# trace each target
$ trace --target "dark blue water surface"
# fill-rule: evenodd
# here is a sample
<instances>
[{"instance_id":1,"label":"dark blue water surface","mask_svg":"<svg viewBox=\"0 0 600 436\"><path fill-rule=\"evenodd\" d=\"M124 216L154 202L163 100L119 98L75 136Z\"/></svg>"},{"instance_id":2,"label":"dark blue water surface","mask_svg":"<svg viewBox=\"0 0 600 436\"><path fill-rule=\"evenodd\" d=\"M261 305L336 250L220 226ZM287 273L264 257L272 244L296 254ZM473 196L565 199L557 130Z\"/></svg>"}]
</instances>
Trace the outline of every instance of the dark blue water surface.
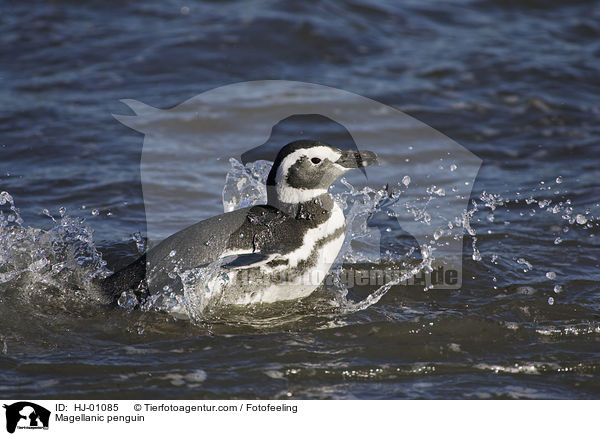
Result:
<instances>
[{"instance_id":1,"label":"dark blue water surface","mask_svg":"<svg viewBox=\"0 0 600 436\"><path fill-rule=\"evenodd\" d=\"M600 398L600 2L491 1L263 1L189 2L171 0L148 2L84 1L3 2L0 6L0 190L10 194L23 222L20 226L5 195L0 240L0 395L6 397L117 398ZM132 114L119 100L134 99L165 110L209 89L239 81L278 79L316 83L350 91L393 106L447 135L483 160L471 197L473 234L464 239L463 284L461 290L425 290L421 287L394 287L375 305L351 314L312 313L327 291L303 301L267 308L250 308L233 322L189 322L159 311L129 311L101 306L82 290L71 289L68 280L91 279L102 257L111 271L135 259L147 228L140 172L143 135L120 124L111 114ZM200 176L222 186L225 178L198 165ZM55 272L86 255L92 267ZM502 203L489 208L491 193ZM208 215L223 211L218 201Z\"/></svg>"}]
</instances>

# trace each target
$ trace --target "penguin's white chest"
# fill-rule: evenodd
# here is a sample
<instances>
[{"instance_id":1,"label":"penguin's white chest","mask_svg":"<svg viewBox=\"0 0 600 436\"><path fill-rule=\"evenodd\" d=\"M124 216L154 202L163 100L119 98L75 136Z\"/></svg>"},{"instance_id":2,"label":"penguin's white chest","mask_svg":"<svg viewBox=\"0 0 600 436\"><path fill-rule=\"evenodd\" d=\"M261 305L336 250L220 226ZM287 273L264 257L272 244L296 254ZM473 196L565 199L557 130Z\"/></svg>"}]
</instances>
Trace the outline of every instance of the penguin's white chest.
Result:
<instances>
[{"instance_id":1,"label":"penguin's white chest","mask_svg":"<svg viewBox=\"0 0 600 436\"><path fill-rule=\"evenodd\" d=\"M322 263L328 264L327 271L335 259L343 243L345 228L345 218L341 209L335 202L329 219L315 228L307 231L304 236L302 245L297 249L289 253L285 256L289 261L289 266L294 267L299 265L303 262L310 261L312 256L317 256L321 262L317 262L316 266Z\"/></svg>"},{"instance_id":2,"label":"penguin's white chest","mask_svg":"<svg viewBox=\"0 0 600 436\"><path fill-rule=\"evenodd\" d=\"M277 260L277 266L270 266L267 261L260 266L259 277L247 286L246 291L241 293L236 292L235 301L230 302L234 304L271 303L279 301L303 298L312 293L323 281L337 257L345 239L345 219L341 208L335 203L328 220L316 227L307 231L304 236L302 246L284 255L279 255L269 260ZM237 282L240 283L239 276Z\"/></svg>"}]
</instances>

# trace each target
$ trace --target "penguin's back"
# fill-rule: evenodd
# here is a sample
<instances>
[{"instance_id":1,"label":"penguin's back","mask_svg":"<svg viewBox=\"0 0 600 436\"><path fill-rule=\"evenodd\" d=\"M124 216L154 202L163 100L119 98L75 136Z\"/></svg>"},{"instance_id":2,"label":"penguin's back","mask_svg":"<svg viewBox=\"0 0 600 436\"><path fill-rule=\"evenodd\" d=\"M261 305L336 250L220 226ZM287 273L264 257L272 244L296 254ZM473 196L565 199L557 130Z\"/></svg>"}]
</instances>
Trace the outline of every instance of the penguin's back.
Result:
<instances>
[{"instance_id":1,"label":"penguin's back","mask_svg":"<svg viewBox=\"0 0 600 436\"><path fill-rule=\"evenodd\" d=\"M254 253L272 253L276 251L282 253L296 249L302 242L302 235L299 231L297 221L272 206L263 205L245 208L222 214L196 223L168 237L131 264L105 279L101 285L103 292L111 302L115 302L124 291L143 289L151 294L158 292L168 285L174 290L181 285L176 273L209 264L225 256L236 256Z\"/></svg>"}]
</instances>

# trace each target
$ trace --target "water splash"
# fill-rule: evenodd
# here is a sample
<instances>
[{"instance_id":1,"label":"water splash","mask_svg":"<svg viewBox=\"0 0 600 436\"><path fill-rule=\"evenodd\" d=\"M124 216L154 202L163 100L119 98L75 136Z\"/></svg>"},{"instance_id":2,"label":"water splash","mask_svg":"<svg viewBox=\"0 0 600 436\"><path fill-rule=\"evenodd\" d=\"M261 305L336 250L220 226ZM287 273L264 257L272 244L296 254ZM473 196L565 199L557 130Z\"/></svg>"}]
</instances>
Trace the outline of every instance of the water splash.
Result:
<instances>
[{"instance_id":1,"label":"water splash","mask_svg":"<svg viewBox=\"0 0 600 436\"><path fill-rule=\"evenodd\" d=\"M576 207L571 199L566 197L570 192L563 186L569 182L559 175L553 182L541 181L535 186L520 192L511 192L501 195L483 191L479 197L473 200L464 227L472 238L473 259L483 266L487 266L494 270L494 289L510 287L516 280L528 281L528 287L545 299L548 305L552 306L560 302L555 295L564 291L564 283L556 283L562 279L572 281L574 277L573 263L547 264L548 252L555 250L558 245L567 243L566 251L575 244L579 247L585 246L590 258L599 245L596 236L599 225L598 203L584 208ZM525 240L530 247L528 251L518 250L511 251L510 238ZM590 274L582 271L580 279L590 279ZM503 283L496 286L497 278L504 278ZM487 250L477 246L482 242L487 246ZM560 271L565 266L565 272Z\"/></svg>"},{"instance_id":2,"label":"water splash","mask_svg":"<svg viewBox=\"0 0 600 436\"><path fill-rule=\"evenodd\" d=\"M224 212L227 212L261 203L265 203L267 195L266 188L266 180L272 164L270 162L261 160L252 163L245 166L234 158L229 159L230 169L226 177L225 185L222 194Z\"/></svg>"},{"instance_id":3,"label":"water splash","mask_svg":"<svg viewBox=\"0 0 600 436\"><path fill-rule=\"evenodd\" d=\"M0 292L17 288L22 295L40 294L50 287L63 292L61 295L68 298L70 290L93 290L92 281L109 273L100 253L94 244L92 229L84 224L83 218L69 216L64 208L60 208L58 217L53 217L47 209L43 213L52 219L52 228L46 230L25 226L11 195L6 192L0 192L0 206L8 207L8 214L0 208ZM82 294L78 293L77 298L82 298ZM88 297L93 295L88 293Z\"/></svg>"}]
</instances>

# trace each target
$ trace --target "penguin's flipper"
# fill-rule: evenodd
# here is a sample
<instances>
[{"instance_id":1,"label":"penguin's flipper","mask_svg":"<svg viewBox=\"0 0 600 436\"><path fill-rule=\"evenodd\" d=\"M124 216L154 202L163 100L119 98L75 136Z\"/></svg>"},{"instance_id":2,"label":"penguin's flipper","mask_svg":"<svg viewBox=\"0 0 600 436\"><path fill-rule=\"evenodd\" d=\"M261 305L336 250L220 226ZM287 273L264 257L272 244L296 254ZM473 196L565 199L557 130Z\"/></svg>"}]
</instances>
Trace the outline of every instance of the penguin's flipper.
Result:
<instances>
[{"instance_id":1,"label":"penguin's flipper","mask_svg":"<svg viewBox=\"0 0 600 436\"><path fill-rule=\"evenodd\" d=\"M222 268L228 269L239 268L243 269L248 268L257 267L269 260L271 257L264 254L258 253L251 253L247 254L232 256L232 260L222 265Z\"/></svg>"}]
</instances>

